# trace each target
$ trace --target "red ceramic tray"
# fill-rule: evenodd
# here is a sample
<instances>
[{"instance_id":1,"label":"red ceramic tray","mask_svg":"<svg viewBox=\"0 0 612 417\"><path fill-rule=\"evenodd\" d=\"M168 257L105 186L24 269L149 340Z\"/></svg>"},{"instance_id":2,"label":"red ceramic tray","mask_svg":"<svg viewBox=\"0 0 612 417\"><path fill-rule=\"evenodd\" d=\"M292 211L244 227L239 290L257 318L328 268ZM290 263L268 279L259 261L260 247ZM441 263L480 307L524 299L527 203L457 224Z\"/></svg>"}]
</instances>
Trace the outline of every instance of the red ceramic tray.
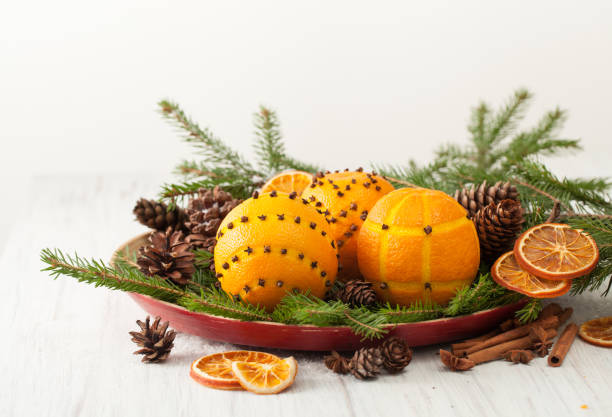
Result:
<instances>
[{"instance_id":1,"label":"red ceramic tray","mask_svg":"<svg viewBox=\"0 0 612 417\"><path fill-rule=\"evenodd\" d=\"M179 331L203 337L212 340L247 346L307 351L323 351L336 350L340 351L355 350L368 344L353 333L347 326L321 327L306 325L288 325L270 322L249 322L202 313L191 312L179 306L139 294L128 294L149 314L161 317L170 323L171 327ZM410 346L421 346L444 343L471 337L488 331L510 316L524 305L524 301L517 303L483 311L469 315L412 323L389 325L389 336L403 337ZM144 243L145 235L141 235L125 243L117 250L134 250Z\"/></svg>"}]
</instances>

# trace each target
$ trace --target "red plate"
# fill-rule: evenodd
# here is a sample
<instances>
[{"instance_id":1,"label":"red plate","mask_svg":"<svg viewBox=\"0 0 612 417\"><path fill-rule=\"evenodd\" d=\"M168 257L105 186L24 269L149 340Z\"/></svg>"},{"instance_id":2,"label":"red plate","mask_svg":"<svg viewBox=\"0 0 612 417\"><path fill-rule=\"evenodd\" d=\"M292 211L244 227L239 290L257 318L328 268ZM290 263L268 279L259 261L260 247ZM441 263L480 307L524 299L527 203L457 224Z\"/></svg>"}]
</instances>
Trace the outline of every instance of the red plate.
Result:
<instances>
[{"instance_id":1,"label":"red plate","mask_svg":"<svg viewBox=\"0 0 612 417\"><path fill-rule=\"evenodd\" d=\"M342 351L355 350L369 343L361 341L347 326L323 327L304 325L288 325L270 322L249 322L202 313L191 312L179 306L139 294L129 293L131 297L148 313L170 322L171 327L179 331L203 337L212 340L248 346L308 351L324 351L335 350ZM474 336L488 331L510 316L524 305L525 300L517 303L483 311L469 315L412 323L389 325L389 335L401 337L411 346L422 346L449 342ZM118 250L135 250L145 242L146 233L125 243Z\"/></svg>"}]
</instances>

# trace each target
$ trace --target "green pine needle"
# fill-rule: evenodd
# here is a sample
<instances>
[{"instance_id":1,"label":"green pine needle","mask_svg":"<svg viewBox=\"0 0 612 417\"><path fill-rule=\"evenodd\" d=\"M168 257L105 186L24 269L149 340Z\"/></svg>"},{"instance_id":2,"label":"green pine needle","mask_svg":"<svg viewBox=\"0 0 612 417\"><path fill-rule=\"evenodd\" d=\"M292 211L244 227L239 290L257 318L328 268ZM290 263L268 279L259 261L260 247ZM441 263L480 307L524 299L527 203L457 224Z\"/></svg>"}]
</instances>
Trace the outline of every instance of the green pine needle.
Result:
<instances>
[{"instance_id":1,"label":"green pine needle","mask_svg":"<svg viewBox=\"0 0 612 417\"><path fill-rule=\"evenodd\" d=\"M527 303L527 304L516 312L515 315L520 322L524 324L531 322L537 319L539 315L542 310L542 305L539 299L531 298Z\"/></svg>"}]
</instances>

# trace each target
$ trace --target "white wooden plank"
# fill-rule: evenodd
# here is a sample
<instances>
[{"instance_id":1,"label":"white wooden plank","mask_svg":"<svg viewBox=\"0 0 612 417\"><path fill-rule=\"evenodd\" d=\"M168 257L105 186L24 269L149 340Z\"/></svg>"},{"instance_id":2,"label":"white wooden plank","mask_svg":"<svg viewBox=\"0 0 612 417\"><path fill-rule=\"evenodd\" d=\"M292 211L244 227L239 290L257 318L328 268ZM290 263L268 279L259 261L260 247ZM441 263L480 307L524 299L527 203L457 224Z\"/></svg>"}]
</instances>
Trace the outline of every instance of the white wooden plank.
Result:
<instances>
[{"instance_id":1,"label":"white wooden plank","mask_svg":"<svg viewBox=\"0 0 612 417\"><path fill-rule=\"evenodd\" d=\"M351 377L332 374L322 364L322 353L278 352L283 355L293 354L299 361L299 375L293 387L279 396L261 397L244 392L215 391L197 385L187 376L190 363L200 355L226 350L233 346L183 334L178 335L172 355L166 364L141 364L139 358L130 354L135 348L126 332L136 328L134 321L145 315L126 295L80 284L67 277L54 281L40 271L39 250L47 246L79 251L81 255L108 258L117 245L143 230L132 218L131 209L138 196L155 196L160 178L118 176L77 178L66 176L36 179L0 256L0 267L4 282L0 313L7 324L3 341L0 345L0 392L4 393L0 406L1 416L93 416L160 415L197 416L294 415L374 416L405 415L428 416L520 416L612 415L611 350L596 348L577 339L562 368L549 368L544 359L536 359L528 366L498 362L482 365L469 372L453 374L441 366L436 347L416 349L413 361L404 373L396 376L384 375L374 381L362 382ZM597 316L612 315L612 302L595 294L571 298L563 296L561 303L575 307L574 321L579 322Z\"/></svg>"}]
</instances>

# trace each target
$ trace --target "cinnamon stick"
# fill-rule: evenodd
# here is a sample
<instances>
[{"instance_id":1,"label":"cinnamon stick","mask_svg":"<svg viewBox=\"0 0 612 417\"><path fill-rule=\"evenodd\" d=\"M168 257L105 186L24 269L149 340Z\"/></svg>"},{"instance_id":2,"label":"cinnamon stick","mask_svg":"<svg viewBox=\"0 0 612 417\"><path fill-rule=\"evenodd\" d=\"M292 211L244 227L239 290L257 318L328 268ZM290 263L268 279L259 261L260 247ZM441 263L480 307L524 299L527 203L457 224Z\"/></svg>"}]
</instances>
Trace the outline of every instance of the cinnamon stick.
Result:
<instances>
[{"instance_id":1,"label":"cinnamon stick","mask_svg":"<svg viewBox=\"0 0 612 417\"><path fill-rule=\"evenodd\" d=\"M565 328L563 332L553 347L551 352L548 358L548 365L552 367L557 367L561 366L567 354L570 349L575 338L578 332L578 326L574 323L569 323Z\"/></svg>"},{"instance_id":2,"label":"cinnamon stick","mask_svg":"<svg viewBox=\"0 0 612 417\"><path fill-rule=\"evenodd\" d=\"M439 351L441 362L451 370L454 371L465 371L470 369L474 367L475 363L469 359L463 358L458 357L447 351L442 349Z\"/></svg>"},{"instance_id":3,"label":"cinnamon stick","mask_svg":"<svg viewBox=\"0 0 612 417\"><path fill-rule=\"evenodd\" d=\"M474 338L468 339L464 341L452 344L451 345L451 349L453 353L458 350L464 350L469 348L489 338L501 333L501 329L497 328L489 332Z\"/></svg>"},{"instance_id":4,"label":"cinnamon stick","mask_svg":"<svg viewBox=\"0 0 612 417\"><path fill-rule=\"evenodd\" d=\"M471 354L489 347L503 343L529 335L529 331L532 327L539 326L545 329L556 328L558 321L558 317L553 315L554 316L547 317L542 320L538 320L532 323L519 327L513 329L490 338L465 350L465 353L468 357Z\"/></svg>"},{"instance_id":5,"label":"cinnamon stick","mask_svg":"<svg viewBox=\"0 0 612 417\"><path fill-rule=\"evenodd\" d=\"M561 326L572 316L573 312L573 308L569 307L565 309L558 315L559 317L559 322L557 328Z\"/></svg>"},{"instance_id":6,"label":"cinnamon stick","mask_svg":"<svg viewBox=\"0 0 612 417\"><path fill-rule=\"evenodd\" d=\"M549 328L548 330L544 330L540 327L529 327L529 334L526 336L507 341L475 352L470 355L466 358L477 364L490 361L501 358L505 353L511 350L521 350L530 349L534 343L543 338L546 340L556 337L557 331L553 328ZM540 336L536 330L542 330L542 336Z\"/></svg>"}]
</instances>

